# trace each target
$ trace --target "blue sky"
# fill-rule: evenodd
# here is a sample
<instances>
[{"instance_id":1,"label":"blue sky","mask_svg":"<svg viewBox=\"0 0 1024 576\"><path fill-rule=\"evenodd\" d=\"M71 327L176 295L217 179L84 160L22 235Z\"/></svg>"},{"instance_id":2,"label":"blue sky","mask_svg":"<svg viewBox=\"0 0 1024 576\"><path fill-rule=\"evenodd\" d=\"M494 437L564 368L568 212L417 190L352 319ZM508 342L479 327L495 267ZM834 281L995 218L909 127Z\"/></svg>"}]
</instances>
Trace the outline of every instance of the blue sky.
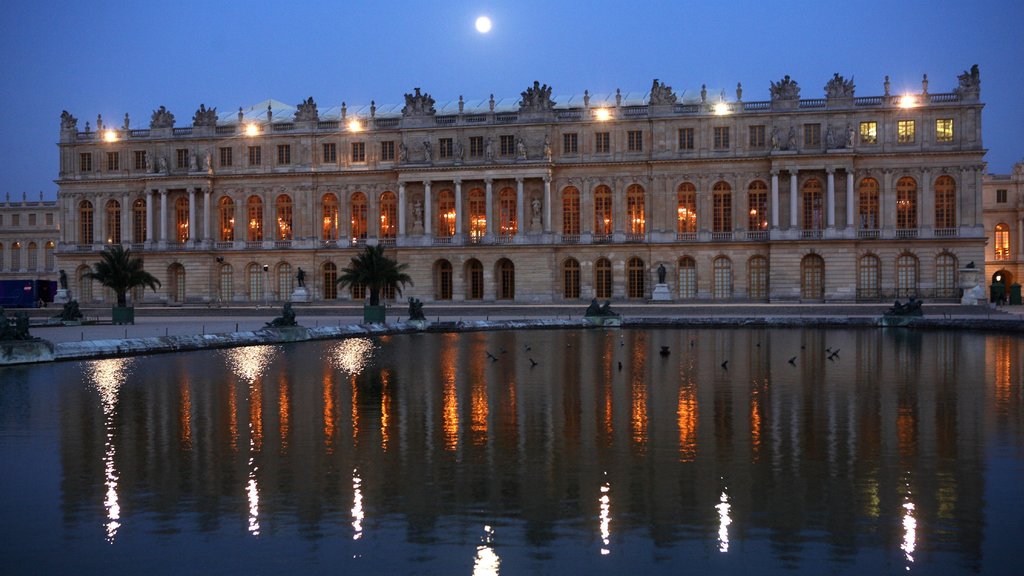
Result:
<instances>
[{"instance_id":1,"label":"blue sky","mask_svg":"<svg viewBox=\"0 0 1024 576\"><path fill-rule=\"evenodd\" d=\"M56 195L58 119L64 109L94 126L97 113L118 126L128 112L134 127L147 127L151 112L163 104L176 115L178 126L187 126L200 102L224 112L271 98L293 105L312 95L322 109L340 104L397 103L417 85L440 101L458 98L515 97L536 79L554 87L554 95L625 91L645 93L655 76L676 89L725 88L731 101L737 81L744 85L744 100L768 99L768 84L787 74L800 83L803 97L821 97L825 82L836 72L855 79L857 95L881 95L884 75L890 75L894 92L920 89L921 74L928 73L931 93L952 91L958 74L979 63L985 107L983 126L989 171L1006 173L1024 154L1019 136L1024 130L1024 33L1024 1L858 1L638 2L527 0L344 2L151 2L7 0L0 30L0 101L7 125L0 140L0 157L6 159L0 187L14 198ZM487 36L477 33L472 24L481 13L491 17L495 26Z\"/></svg>"}]
</instances>

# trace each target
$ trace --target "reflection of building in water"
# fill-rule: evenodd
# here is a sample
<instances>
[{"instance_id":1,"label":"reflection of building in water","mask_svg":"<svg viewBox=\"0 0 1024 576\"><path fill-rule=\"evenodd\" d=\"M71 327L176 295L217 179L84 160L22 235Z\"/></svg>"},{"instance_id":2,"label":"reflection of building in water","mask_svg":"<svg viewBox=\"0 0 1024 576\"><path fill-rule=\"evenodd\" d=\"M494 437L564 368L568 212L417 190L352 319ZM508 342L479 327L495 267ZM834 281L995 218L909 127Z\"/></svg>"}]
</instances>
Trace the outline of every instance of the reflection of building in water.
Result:
<instances>
[{"instance_id":1,"label":"reflection of building in water","mask_svg":"<svg viewBox=\"0 0 1024 576\"><path fill-rule=\"evenodd\" d=\"M204 530L248 516L254 533L288 514L312 528L350 507L353 534L366 534L383 514L405 518L410 542L428 542L447 515L468 510L483 516L520 518L528 543L541 545L559 537L558 525L568 519L587 529L614 556L616 536L640 529L661 546L696 536L733 551L743 539L766 537L776 556L798 564L811 532L825 534L835 557L852 556L864 547L906 551L907 562L921 542L960 554L968 566L979 562L984 518L984 429L987 412L1000 434L1021 437L1021 339L945 332L791 331L711 331L681 330L488 333L392 337L363 351L366 361L357 366L337 360L351 357L351 342L296 346L286 356L273 350L243 349L225 365L216 353L146 358L139 363L172 363L169 369L145 369L145 385L129 375L107 407L91 390L66 386L62 400L64 504L68 522L84 521L107 494L107 454L115 468L120 515L157 509L168 518L202 516ZM672 350L668 358L657 354L663 344Z\"/></svg>"}]
</instances>

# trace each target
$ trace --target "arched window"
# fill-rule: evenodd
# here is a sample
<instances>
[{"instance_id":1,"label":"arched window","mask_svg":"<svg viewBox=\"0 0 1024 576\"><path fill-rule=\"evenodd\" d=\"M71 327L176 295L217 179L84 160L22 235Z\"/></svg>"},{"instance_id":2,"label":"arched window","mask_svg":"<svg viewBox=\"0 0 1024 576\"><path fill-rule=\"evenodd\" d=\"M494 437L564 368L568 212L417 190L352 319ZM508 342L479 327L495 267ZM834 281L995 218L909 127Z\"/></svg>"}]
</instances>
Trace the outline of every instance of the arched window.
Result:
<instances>
[{"instance_id":1,"label":"arched window","mask_svg":"<svg viewBox=\"0 0 1024 576\"><path fill-rule=\"evenodd\" d=\"M562 234L567 235L580 235L580 197L579 190L572 186L564 188L562 195Z\"/></svg>"},{"instance_id":2,"label":"arched window","mask_svg":"<svg viewBox=\"0 0 1024 576\"><path fill-rule=\"evenodd\" d=\"M510 237L516 234L518 229L517 214L516 191L511 188L503 188L499 194L499 234L503 237Z\"/></svg>"},{"instance_id":3,"label":"arched window","mask_svg":"<svg viewBox=\"0 0 1024 576\"><path fill-rule=\"evenodd\" d=\"M231 265L223 262L220 267L218 276L219 280L218 293L219 302L231 302L233 299L233 269Z\"/></svg>"},{"instance_id":4,"label":"arched window","mask_svg":"<svg viewBox=\"0 0 1024 576\"><path fill-rule=\"evenodd\" d=\"M454 193L449 189L443 189L439 191L437 198L438 208L436 230L436 237L452 237L455 233L456 221L455 223L456 215Z\"/></svg>"},{"instance_id":5,"label":"arched window","mask_svg":"<svg viewBox=\"0 0 1024 576\"><path fill-rule=\"evenodd\" d=\"M187 197L179 196L175 202L175 219L176 241L179 243L184 243L188 241L189 237L189 201Z\"/></svg>"},{"instance_id":6,"label":"arched window","mask_svg":"<svg viewBox=\"0 0 1024 576\"><path fill-rule=\"evenodd\" d=\"M279 264L276 271L277 275L277 300L288 301L294 289L294 278L291 265L285 262Z\"/></svg>"},{"instance_id":7,"label":"arched window","mask_svg":"<svg viewBox=\"0 0 1024 576\"><path fill-rule=\"evenodd\" d=\"M11 248L11 271L21 271L21 260L22 244L19 242L14 242Z\"/></svg>"},{"instance_id":8,"label":"arched window","mask_svg":"<svg viewBox=\"0 0 1024 576\"><path fill-rule=\"evenodd\" d=\"M748 291L750 299L767 299L769 296L769 286L768 259L760 255L754 255L748 261Z\"/></svg>"},{"instance_id":9,"label":"arched window","mask_svg":"<svg viewBox=\"0 0 1024 576\"><path fill-rule=\"evenodd\" d=\"M951 176L943 175L936 180L934 193L935 199L935 228L938 230L949 230L956 227L956 185L954 180Z\"/></svg>"},{"instance_id":10,"label":"arched window","mask_svg":"<svg viewBox=\"0 0 1024 576\"><path fill-rule=\"evenodd\" d=\"M251 242L263 241L263 203L261 197L253 195L249 197L247 203L248 222L247 235L247 240Z\"/></svg>"},{"instance_id":11,"label":"arched window","mask_svg":"<svg viewBox=\"0 0 1024 576\"><path fill-rule=\"evenodd\" d=\"M224 242L234 242L235 209L234 200L228 196L222 196L218 202L219 241Z\"/></svg>"},{"instance_id":12,"label":"arched window","mask_svg":"<svg viewBox=\"0 0 1024 576\"><path fill-rule=\"evenodd\" d=\"M478 188L474 188L469 191L468 200L470 201L468 206L470 231L470 238L475 241L483 238L486 234L487 227L486 214L486 196L484 191Z\"/></svg>"},{"instance_id":13,"label":"arched window","mask_svg":"<svg viewBox=\"0 0 1024 576\"><path fill-rule=\"evenodd\" d=\"M822 300L824 296L825 266L823 258L816 254L808 254L801 259L801 298L805 300Z\"/></svg>"},{"instance_id":14,"label":"arched window","mask_svg":"<svg viewBox=\"0 0 1024 576\"><path fill-rule=\"evenodd\" d=\"M719 256L713 260L713 286L712 291L714 299L727 299L732 297L732 264L730 258L723 256Z\"/></svg>"},{"instance_id":15,"label":"arched window","mask_svg":"<svg viewBox=\"0 0 1024 576\"><path fill-rule=\"evenodd\" d=\"M281 194L277 196L275 204L277 232L277 240L286 241L292 240L293 236L293 203L291 197L286 194Z\"/></svg>"},{"instance_id":16,"label":"arched window","mask_svg":"<svg viewBox=\"0 0 1024 576\"><path fill-rule=\"evenodd\" d=\"M483 267L480 261L476 259L470 259L466 264L467 291L466 298L469 300L482 300L484 295L484 290Z\"/></svg>"},{"instance_id":17,"label":"arched window","mask_svg":"<svg viewBox=\"0 0 1024 576\"><path fill-rule=\"evenodd\" d=\"M54 254L55 248L55 243L52 241L48 241L44 246L44 264L46 272L54 270L55 264L55 258ZM2 247L0 247L0 269L2 269Z\"/></svg>"},{"instance_id":18,"label":"arched window","mask_svg":"<svg viewBox=\"0 0 1024 576\"><path fill-rule=\"evenodd\" d=\"M185 301L186 293L186 272L184 266L178 262L169 266L168 275L170 279L169 295L171 302L177 303L181 303Z\"/></svg>"},{"instance_id":19,"label":"arched window","mask_svg":"<svg viewBox=\"0 0 1024 576\"><path fill-rule=\"evenodd\" d=\"M803 211L803 230L822 230L824 227L824 215L823 198L821 181L816 178L810 178L804 182L802 187Z\"/></svg>"},{"instance_id":20,"label":"arched window","mask_svg":"<svg viewBox=\"0 0 1024 576\"><path fill-rule=\"evenodd\" d=\"M768 192L767 185L762 180L756 180L749 185L748 190L748 231L768 230L767 196Z\"/></svg>"},{"instance_id":21,"label":"arched window","mask_svg":"<svg viewBox=\"0 0 1024 576\"><path fill-rule=\"evenodd\" d=\"M91 202L87 200L82 200L79 205L79 236L78 240L79 244L92 244L94 240L93 213L93 206Z\"/></svg>"},{"instance_id":22,"label":"arched window","mask_svg":"<svg viewBox=\"0 0 1024 576\"><path fill-rule=\"evenodd\" d=\"M136 243L141 243L145 241L147 232L146 219L146 200L141 198L134 201L132 207L132 229L133 237L132 241Z\"/></svg>"},{"instance_id":23,"label":"arched window","mask_svg":"<svg viewBox=\"0 0 1024 576\"><path fill-rule=\"evenodd\" d=\"M645 268L644 261L637 257L632 257L627 262L627 297L633 299L640 299L644 297L645 291Z\"/></svg>"},{"instance_id":24,"label":"arched window","mask_svg":"<svg viewBox=\"0 0 1024 576\"><path fill-rule=\"evenodd\" d=\"M679 297L682 299L694 299L697 295L697 283L696 264L694 258L685 256L678 261L679 271Z\"/></svg>"},{"instance_id":25,"label":"arched window","mask_svg":"<svg viewBox=\"0 0 1024 576\"><path fill-rule=\"evenodd\" d=\"M695 235L697 230L697 218L696 187L691 183L685 182L679 185L677 193L677 233L681 239L696 239Z\"/></svg>"},{"instance_id":26,"label":"arched window","mask_svg":"<svg viewBox=\"0 0 1024 576\"><path fill-rule=\"evenodd\" d=\"M391 191L384 191L380 197L380 225L379 238L394 238L397 236L398 214L398 206L397 197L395 193Z\"/></svg>"},{"instance_id":27,"label":"arched window","mask_svg":"<svg viewBox=\"0 0 1024 576\"><path fill-rule=\"evenodd\" d=\"M645 204L644 191L643 187L637 184L632 184L627 188L626 199L627 216L628 220L627 225L627 233L635 237L644 235L646 222L645 211Z\"/></svg>"},{"instance_id":28,"label":"arched window","mask_svg":"<svg viewBox=\"0 0 1024 576\"><path fill-rule=\"evenodd\" d=\"M1010 257L1010 230L1008 225L1004 223L1000 223L995 226L994 235L994 248L996 260L1008 260Z\"/></svg>"},{"instance_id":29,"label":"arched window","mask_svg":"<svg viewBox=\"0 0 1024 576\"><path fill-rule=\"evenodd\" d=\"M955 256L949 253L945 252L938 255L936 259L936 292L935 296L941 298L954 298L958 295L957 268L957 260Z\"/></svg>"},{"instance_id":30,"label":"arched window","mask_svg":"<svg viewBox=\"0 0 1024 576\"><path fill-rule=\"evenodd\" d=\"M30 242L27 247L27 271L38 271L38 248L36 242Z\"/></svg>"},{"instance_id":31,"label":"arched window","mask_svg":"<svg viewBox=\"0 0 1024 576\"><path fill-rule=\"evenodd\" d=\"M337 298L337 266L332 262L326 262L322 267L323 289L323 298L326 300L333 300Z\"/></svg>"},{"instance_id":32,"label":"arched window","mask_svg":"<svg viewBox=\"0 0 1024 576\"><path fill-rule=\"evenodd\" d=\"M611 262L606 258L599 258L594 265L595 276L594 280L595 290L595 297L602 299L610 299L612 296L612 269Z\"/></svg>"},{"instance_id":33,"label":"arched window","mask_svg":"<svg viewBox=\"0 0 1024 576\"><path fill-rule=\"evenodd\" d=\"M91 271L90 266L81 266L78 270L76 277L78 281L78 285L77 289L78 297L77 299L81 302L91 302L94 300L93 285L93 280L85 275Z\"/></svg>"},{"instance_id":34,"label":"arched window","mask_svg":"<svg viewBox=\"0 0 1024 576\"><path fill-rule=\"evenodd\" d=\"M896 225L897 229L906 230L916 230L918 226L917 219L917 185L915 179L908 177L902 177L897 181L896 188Z\"/></svg>"},{"instance_id":35,"label":"arched window","mask_svg":"<svg viewBox=\"0 0 1024 576\"><path fill-rule=\"evenodd\" d=\"M731 232L733 227L732 218L731 186L722 180L714 184L712 191L713 199L713 232L718 233Z\"/></svg>"},{"instance_id":36,"label":"arched window","mask_svg":"<svg viewBox=\"0 0 1024 576\"><path fill-rule=\"evenodd\" d=\"M497 298L500 300L514 300L515 296L515 272L513 263L509 260L504 258L497 262L497 277L498 281L497 288Z\"/></svg>"},{"instance_id":37,"label":"arched window","mask_svg":"<svg viewBox=\"0 0 1024 576\"><path fill-rule=\"evenodd\" d=\"M859 220L858 224L860 230L879 230L879 186L877 180L870 178L865 178L860 181L858 192L858 210Z\"/></svg>"},{"instance_id":38,"label":"arched window","mask_svg":"<svg viewBox=\"0 0 1024 576\"><path fill-rule=\"evenodd\" d=\"M361 300L365 300L367 296L367 289L365 284L360 282L361 283L352 283L350 286L350 295L352 300L356 301ZM386 295L384 298L386 299Z\"/></svg>"},{"instance_id":39,"label":"arched window","mask_svg":"<svg viewBox=\"0 0 1024 576\"><path fill-rule=\"evenodd\" d=\"M437 262L435 266L435 298L439 300L451 300L453 292L453 269L452 265L448 260L442 259Z\"/></svg>"},{"instance_id":40,"label":"arched window","mask_svg":"<svg viewBox=\"0 0 1024 576\"><path fill-rule=\"evenodd\" d=\"M568 258L562 263L563 295L563 299L576 299L580 298L580 264L575 258Z\"/></svg>"},{"instance_id":41,"label":"arched window","mask_svg":"<svg viewBox=\"0 0 1024 576\"><path fill-rule=\"evenodd\" d=\"M117 200L111 199L107 201L105 208L106 216L105 229L105 236L107 244L120 244L122 239L121 236L121 208L120 204Z\"/></svg>"},{"instance_id":42,"label":"arched window","mask_svg":"<svg viewBox=\"0 0 1024 576\"><path fill-rule=\"evenodd\" d=\"M367 236L367 196L362 192L356 192L351 196L350 205L350 222L351 238L354 243L360 240L365 240Z\"/></svg>"},{"instance_id":43,"label":"arched window","mask_svg":"<svg viewBox=\"0 0 1024 576\"><path fill-rule=\"evenodd\" d=\"M917 257L909 253L904 253L897 258L896 265L896 280L897 298L914 296L918 297L919 267Z\"/></svg>"},{"instance_id":44,"label":"arched window","mask_svg":"<svg viewBox=\"0 0 1024 576\"><path fill-rule=\"evenodd\" d=\"M861 257L858 262L857 298L862 300L867 299L873 300L880 298L880 283L881 263L879 258L872 254L868 254Z\"/></svg>"},{"instance_id":45,"label":"arched window","mask_svg":"<svg viewBox=\"0 0 1024 576\"><path fill-rule=\"evenodd\" d=\"M321 199L321 211L322 215L321 230L321 240L326 241L337 241L339 234L339 204L338 197L332 193L325 193Z\"/></svg>"},{"instance_id":46,"label":"arched window","mask_svg":"<svg viewBox=\"0 0 1024 576\"><path fill-rule=\"evenodd\" d=\"M612 206L612 193L610 188L605 185L598 185L594 191L594 235L598 237L610 237L614 230L614 226Z\"/></svg>"},{"instance_id":47,"label":"arched window","mask_svg":"<svg viewBox=\"0 0 1024 576\"><path fill-rule=\"evenodd\" d=\"M247 268L247 279L249 298L250 302L258 302L264 300L264 274L260 265L256 263L251 263Z\"/></svg>"}]
</instances>

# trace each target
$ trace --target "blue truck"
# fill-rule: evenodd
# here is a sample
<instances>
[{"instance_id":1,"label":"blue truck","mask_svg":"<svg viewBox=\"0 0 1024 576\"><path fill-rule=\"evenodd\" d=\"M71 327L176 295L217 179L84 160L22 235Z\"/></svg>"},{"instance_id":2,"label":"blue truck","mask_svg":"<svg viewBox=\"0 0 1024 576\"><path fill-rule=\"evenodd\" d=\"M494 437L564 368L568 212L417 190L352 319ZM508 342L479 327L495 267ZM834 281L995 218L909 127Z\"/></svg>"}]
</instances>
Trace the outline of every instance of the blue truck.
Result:
<instances>
[{"instance_id":1,"label":"blue truck","mask_svg":"<svg viewBox=\"0 0 1024 576\"><path fill-rule=\"evenodd\" d=\"M0 307L7 308L34 308L46 303L52 303L57 290L57 282L48 280L0 280Z\"/></svg>"}]
</instances>

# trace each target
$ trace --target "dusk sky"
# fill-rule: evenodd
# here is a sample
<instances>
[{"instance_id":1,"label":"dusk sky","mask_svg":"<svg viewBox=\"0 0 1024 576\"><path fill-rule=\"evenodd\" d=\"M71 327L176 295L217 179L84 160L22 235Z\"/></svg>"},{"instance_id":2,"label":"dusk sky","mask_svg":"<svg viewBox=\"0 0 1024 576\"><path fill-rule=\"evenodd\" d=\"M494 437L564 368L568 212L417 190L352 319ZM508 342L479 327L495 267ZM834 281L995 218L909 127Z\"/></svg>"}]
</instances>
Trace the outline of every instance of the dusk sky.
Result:
<instances>
[{"instance_id":1,"label":"dusk sky","mask_svg":"<svg viewBox=\"0 0 1024 576\"><path fill-rule=\"evenodd\" d=\"M975 1L858 1L640 2L524 0L345 2L59 2L7 0L0 43L3 76L0 103L7 116L0 152L6 161L1 190L17 201L25 191L31 199L57 197L59 116L65 108L79 119L80 130L102 113L106 123L120 126L127 111L133 128L147 128L152 111L163 105L176 115L176 126L188 126L200 103L224 113L271 98L293 106L312 95L322 111L346 101L349 106L401 104L405 93L418 86L441 102L457 99L515 98L536 79L553 87L553 96L621 91L643 95L657 77L678 92L699 89L702 83L734 100L736 82L743 82L743 100L768 100L770 83L788 74L800 84L802 98L823 98L825 84L836 72L855 79L857 96L881 95L884 76L889 74L893 92L920 91L922 74L928 73L930 93L951 92L957 85L957 75L978 63L985 107L982 127L989 171L1005 173L1024 156L1020 137L1024 127L1024 33L1024 3L1019 0ZM480 14L490 16L494 27L487 35L476 32L473 22Z\"/></svg>"}]
</instances>

